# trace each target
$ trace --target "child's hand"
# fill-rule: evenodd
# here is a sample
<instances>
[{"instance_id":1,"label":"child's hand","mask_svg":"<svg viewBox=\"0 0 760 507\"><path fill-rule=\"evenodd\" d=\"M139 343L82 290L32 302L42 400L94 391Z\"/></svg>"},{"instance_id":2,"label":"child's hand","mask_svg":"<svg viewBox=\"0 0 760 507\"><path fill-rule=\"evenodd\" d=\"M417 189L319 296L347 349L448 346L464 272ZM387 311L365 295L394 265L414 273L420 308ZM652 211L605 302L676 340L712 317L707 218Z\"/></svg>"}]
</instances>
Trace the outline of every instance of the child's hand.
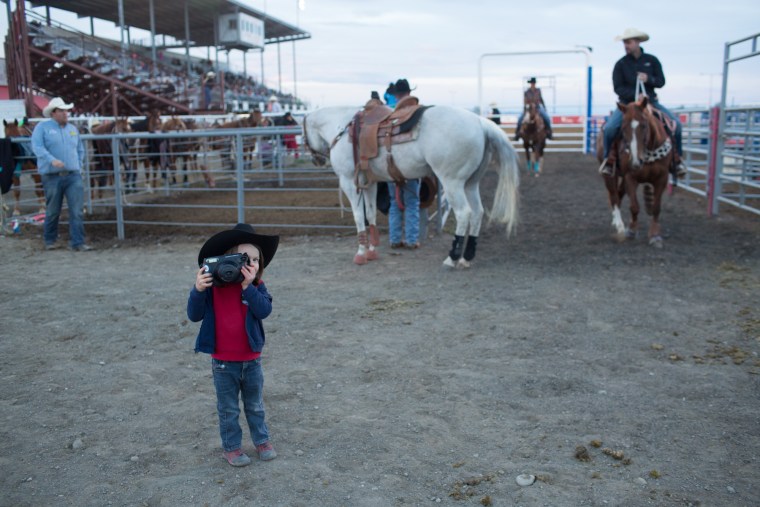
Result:
<instances>
[{"instance_id":1,"label":"child's hand","mask_svg":"<svg viewBox=\"0 0 760 507\"><path fill-rule=\"evenodd\" d=\"M241 271L244 277L244 279L241 284L244 291L248 286L252 284L254 280L258 270L256 265L244 265Z\"/></svg>"},{"instance_id":2,"label":"child's hand","mask_svg":"<svg viewBox=\"0 0 760 507\"><path fill-rule=\"evenodd\" d=\"M196 278L195 287L197 291L202 292L208 288L212 286L212 274L206 272L205 268L201 267L197 273Z\"/></svg>"}]
</instances>

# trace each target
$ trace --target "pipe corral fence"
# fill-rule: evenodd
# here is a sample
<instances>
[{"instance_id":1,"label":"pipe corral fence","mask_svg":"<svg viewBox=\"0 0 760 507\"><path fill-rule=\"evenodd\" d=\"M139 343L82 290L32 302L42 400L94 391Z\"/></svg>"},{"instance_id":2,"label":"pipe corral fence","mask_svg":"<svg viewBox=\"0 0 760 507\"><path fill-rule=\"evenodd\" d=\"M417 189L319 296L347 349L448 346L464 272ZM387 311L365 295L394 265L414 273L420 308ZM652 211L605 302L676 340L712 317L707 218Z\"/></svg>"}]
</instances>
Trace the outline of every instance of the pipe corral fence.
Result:
<instances>
[{"instance_id":1,"label":"pipe corral fence","mask_svg":"<svg viewBox=\"0 0 760 507\"><path fill-rule=\"evenodd\" d=\"M337 178L329 167L316 167L298 139L302 134L301 126L229 129L204 129L155 133L142 132L81 135L86 151L83 175L85 190L86 224L113 224L120 239L125 239L125 225L156 225L182 227L215 227L246 221L246 214L253 215L256 227L266 227L355 231L352 214L341 196ZM18 220L33 223L39 204L34 194L35 186L30 173L22 173L20 206L24 211ZM324 214L335 217L312 223L302 217L292 223L261 223L254 218L263 211L287 214L297 213ZM229 215L222 220L207 220L211 210L227 210ZM29 138L13 138L12 142L29 146ZM4 196L6 207L11 205L10 192ZM137 219L129 217L137 210L142 210ZM208 198L206 203L199 202L202 196Z\"/></svg>"}]
</instances>

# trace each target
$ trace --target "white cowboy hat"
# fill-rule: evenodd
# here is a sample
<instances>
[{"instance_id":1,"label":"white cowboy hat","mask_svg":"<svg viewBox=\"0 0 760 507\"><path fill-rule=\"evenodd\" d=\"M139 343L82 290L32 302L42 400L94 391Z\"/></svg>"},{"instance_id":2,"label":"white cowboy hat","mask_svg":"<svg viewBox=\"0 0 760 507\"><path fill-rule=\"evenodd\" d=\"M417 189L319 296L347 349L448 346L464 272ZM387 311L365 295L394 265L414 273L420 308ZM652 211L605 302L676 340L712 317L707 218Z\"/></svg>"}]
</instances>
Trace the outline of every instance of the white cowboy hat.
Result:
<instances>
[{"instance_id":1,"label":"white cowboy hat","mask_svg":"<svg viewBox=\"0 0 760 507\"><path fill-rule=\"evenodd\" d=\"M615 36L615 41L622 41L630 39L637 39L642 42L649 40L649 35L635 28L627 28L622 35Z\"/></svg>"},{"instance_id":2,"label":"white cowboy hat","mask_svg":"<svg viewBox=\"0 0 760 507\"><path fill-rule=\"evenodd\" d=\"M69 110L73 108L75 104L66 104L62 98L56 97L49 102L47 106L43 110L43 116L49 118L51 115L52 111L56 109Z\"/></svg>"},{"instance_id":3,"label":"white cowboy hat","mask_svg":"<svg viewBox=\"0 0 760 507\"><path fill-rule=\"evenodd\" d=\"M268 101L278 101L278 100L277 96L273 95L269 97Z\"/></svg>"},{"instance_id":4,"label":"white cowboy hat","mask_svg":"<svg viewBox=\"0 0 760 507\"><path fill-rule=\"evenodd\" d=\"M209 71L208 73L207 71L206 77L210 78L214 78L216 76L215 72L211 71Z\"/></svg>"}]
</instances>

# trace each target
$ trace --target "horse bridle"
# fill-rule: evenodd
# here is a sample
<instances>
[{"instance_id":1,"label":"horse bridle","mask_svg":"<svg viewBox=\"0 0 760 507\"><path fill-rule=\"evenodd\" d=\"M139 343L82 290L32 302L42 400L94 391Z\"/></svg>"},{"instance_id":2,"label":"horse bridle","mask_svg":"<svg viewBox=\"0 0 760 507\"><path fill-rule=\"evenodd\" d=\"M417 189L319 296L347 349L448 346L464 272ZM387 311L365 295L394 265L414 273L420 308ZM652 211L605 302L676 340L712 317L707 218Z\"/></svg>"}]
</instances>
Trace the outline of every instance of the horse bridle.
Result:
<instances>
[{"instance_id":1,"label":"horse bridle","mask_svg":"<svg viewBox=\"0 0 760 507\"><path fill-rule=\"evenodd\" d=\"M345 126L336 136L329 145L328 152L324 153L317 150L312 147L308 140L307 125L306 119L304 119L303 126L303 130L304 142L307 148L312 156L317 155L329 161L330 156L329 152L337 143L347 130L350 124L350 123Z\"/></svg>"}]
</instances>

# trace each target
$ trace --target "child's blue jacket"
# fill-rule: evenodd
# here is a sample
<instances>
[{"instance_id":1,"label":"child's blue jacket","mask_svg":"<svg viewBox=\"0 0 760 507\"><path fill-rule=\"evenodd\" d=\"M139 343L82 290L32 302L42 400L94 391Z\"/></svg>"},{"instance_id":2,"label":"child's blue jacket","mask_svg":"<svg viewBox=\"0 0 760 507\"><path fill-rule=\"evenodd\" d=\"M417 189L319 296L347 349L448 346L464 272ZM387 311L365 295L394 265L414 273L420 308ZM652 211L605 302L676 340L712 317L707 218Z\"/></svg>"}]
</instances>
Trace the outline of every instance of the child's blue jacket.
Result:
<instances>
[{"instance_id":1,"label":"child's blue jacket","mask_svg":"<svg viewBox=\"0 0 760 507\"><path fill-rule=\"evenodd\" d=\"M262 320L272 312L272 297L268 292L264 283L260 281L257 286L249 285L242 293L243 302L249 307L246 314L245 325L250 347L253 352L261 352L265 342L265 335ZM187 314L189 319L194 322L202 321L195 345L195 352L213 353L215 349L215 316L213 308L212 288L199 292L194 285L189 294L187 309Z\"/></svg>"}]
</instances>

